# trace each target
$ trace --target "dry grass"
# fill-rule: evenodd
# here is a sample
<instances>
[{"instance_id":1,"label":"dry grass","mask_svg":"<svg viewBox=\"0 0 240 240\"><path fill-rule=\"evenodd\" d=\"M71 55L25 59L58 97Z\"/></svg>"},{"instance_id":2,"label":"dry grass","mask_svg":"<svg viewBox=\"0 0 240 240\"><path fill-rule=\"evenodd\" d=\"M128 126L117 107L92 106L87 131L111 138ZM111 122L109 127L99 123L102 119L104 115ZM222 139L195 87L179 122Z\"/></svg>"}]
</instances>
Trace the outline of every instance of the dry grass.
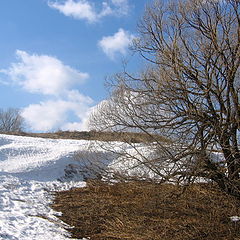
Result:
<instances>
[{"instance_id":1,"label":"dry grass","mask_svg":"<svg viewBox=\"0 0 240 240\"><path fill-rule=\"evenodd\" d=\"M108 132L86 131L57 131L59 132L41 133L37 133L15 132L0 132L2 134L21 136L34 137L48 138L55 139L66 139L87 140L109 141L118 141L134 143L159 141L168 143L172 142L168 139L159 135L150 135L142 133L120 132Z\"/></svg>"},{"instance_id":2,"label":"dry grass","mask_svg":"<svg viewBox=\"0 0 240 240\"><path fill-rule=\"evenodd\" d=\"M102 182L90 181L85 188L77 189L56 193L53 209L63 212L62 220L74 227L71 231L73 237L79 238L88 237L92 240L116 240L120 239L131 240L211 240L235 240L240 239L240 223L234 223L230 221L229 217L235 215L240 215L239 201L221 192L216 186L207 184L195 185L189 187L184 191L183 187L171 185L160 185L144 182L138 183L134 182L126 183L119 183L111 185Z\"/></svg>"}]
</instances>

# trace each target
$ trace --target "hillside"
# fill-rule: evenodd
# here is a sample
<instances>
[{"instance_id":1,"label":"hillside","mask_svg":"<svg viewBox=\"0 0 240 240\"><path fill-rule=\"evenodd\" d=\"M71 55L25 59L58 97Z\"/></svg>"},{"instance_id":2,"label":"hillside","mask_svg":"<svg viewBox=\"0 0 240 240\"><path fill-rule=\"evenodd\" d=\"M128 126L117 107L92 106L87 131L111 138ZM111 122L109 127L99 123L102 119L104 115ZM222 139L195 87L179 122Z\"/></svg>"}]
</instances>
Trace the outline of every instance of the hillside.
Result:
<instances>
[{"instance_id":1,"label":"hillside","mask_svg":"<svg viewBox=\"0 0 240 240\"><path fill-rule=\"evenodd\" d=\"M60 132L52 134L37 134L22 136L0 134L0 240L53 240L82 239L89 237L94 240L126 239L137 240L155 240L159 239L188 240L196 239L201 240L205 239L238 240L240 236L239 223L231 221L231 217L240 215L239 201L223 193L213 184L202 184L186 189L182 186L156 184L143 181L139 182L118 183L109 185L98 181L83 182L79 177L76 182L66 174L69 165L81 164L73 159L76 152L85 152L92 142L88 140L64 139L57 139L58 137L67 138L94 137L99 140L105 136L108 141L116 139L117 135L90 133L85 132L79 133ZM117 147L118 142L112 145Z\"/></svg>"},{"instance_id":2,"label":"hillside","mask_svg":"<svg viewBox=\"0 0 240 240\"><path fill-rule=\"evenodd\" d=\"M58 220L56 216L60 214L52 210L49 206L52 200L52 191L68 189L74 186L85 186L84 182L68 182L70 181L61 182L57 180L65 175L64 169L69 163L74 163L73 156L76 151L86 148L88 142L81 140L66 140L37 138L9 135L0 135L0 239L7 240L63 240L68 239L69 233L63 228L67 225Z\"/></svg>"},{"instance_id":3,"label":"hillside","mask_svg":"<svg viewBox=\"0 0 240 240\"><path fill-rule=\"evenodd\" d=\"M146 142L159 141L170 142L170 140L158 135L150 135L142 133L120 132L108 132L86 131L72 131L74 132L66 131L57 131L59 132L42 133L38 133L16 132L10 133L2 132L2 135L3 134L19 136L38 137L42 138L61 139L66 139L85 140L89 140L110 141L117 141L128 142L137 143Z\"/></svg>"}]
</instances>

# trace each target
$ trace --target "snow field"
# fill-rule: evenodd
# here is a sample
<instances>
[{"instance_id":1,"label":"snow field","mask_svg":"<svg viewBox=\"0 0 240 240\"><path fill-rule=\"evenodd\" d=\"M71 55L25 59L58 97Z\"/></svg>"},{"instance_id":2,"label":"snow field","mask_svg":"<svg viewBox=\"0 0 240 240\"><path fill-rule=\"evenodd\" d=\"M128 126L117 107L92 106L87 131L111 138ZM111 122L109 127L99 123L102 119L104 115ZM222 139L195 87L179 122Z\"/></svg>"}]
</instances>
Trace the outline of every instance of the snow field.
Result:
<instances>
[{"instance_id":1,"label":"snow field","mask_svg":"<svg viewBox=\"0 0 240 240\"><path fill-rule=\"evenodd\" d=\"M56 216L60 214L52 210L49 206L52 200L51 191L68 189L72 187L81 187L86 184L83 182L68 182L62 183L56 180L64 175L64 168L69 164L74 163L73 154L77 151L87 148L88 142L79 140L58 140L26 137L5 135L0 135L0 239L13 240L62 240L69 239L69 235L64 229L65 224L59 221Z\"/></svg>"}]
</instances>

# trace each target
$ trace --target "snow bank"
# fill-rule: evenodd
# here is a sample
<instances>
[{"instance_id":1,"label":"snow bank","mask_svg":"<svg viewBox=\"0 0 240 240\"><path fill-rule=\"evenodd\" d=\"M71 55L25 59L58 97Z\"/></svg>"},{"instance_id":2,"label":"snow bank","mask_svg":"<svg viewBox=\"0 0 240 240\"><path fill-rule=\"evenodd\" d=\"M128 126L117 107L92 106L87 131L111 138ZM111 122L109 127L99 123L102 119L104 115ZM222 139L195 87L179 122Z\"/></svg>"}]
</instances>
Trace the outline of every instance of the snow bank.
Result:
<instances>
[{"instance_id":1,"label":"snow bank","mask_svg":"<svg viewBox=\"0 0 240 240\"><path fill-rule=\"evenodd\" d=\"M69 239L69 235L64 229L65 224L61 222L56 218L60 213L55 212L48 206L52 199L51 191L56 190L68 189L72 187L80 187L86 184L83 182L70 182L62 183L56 180L64 176L64 170L68 164L75 163L73 156L75 152L87 148L89 142L81 140L59 140L16 136L4 135L0 135L0 239L15 240L56 240Z\"/></svg>"}]
</instances>

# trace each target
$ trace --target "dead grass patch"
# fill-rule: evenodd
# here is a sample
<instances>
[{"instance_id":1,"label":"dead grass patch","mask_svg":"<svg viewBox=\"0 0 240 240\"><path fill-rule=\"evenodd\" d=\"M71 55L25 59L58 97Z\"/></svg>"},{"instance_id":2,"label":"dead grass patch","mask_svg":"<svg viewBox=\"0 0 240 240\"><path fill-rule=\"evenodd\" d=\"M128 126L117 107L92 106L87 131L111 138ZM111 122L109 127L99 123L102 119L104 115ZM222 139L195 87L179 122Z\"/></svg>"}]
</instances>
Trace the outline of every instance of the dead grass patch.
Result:
<instances>
[{"instance_id":1,"label":"dead grass patch","mask_svg":"<svg viewBox=\"0 0 240 240\"><path fill-rule=\"evenodd\" d=\"M234 223L230 221L229 216L240 215L239 202L234 198L220 191L215 185L205 184L194 185L189 187L184 191L183 187L172 185L161 185L143 182L118 183L111 185L97 181L90 181L85 188L75 189L68 191L55 193L55 201L52 207L63 214L60 218L65 222L74 228L69 230L74 238L90 237L91 240L116 240L120 239L133 240L215 240L235 240L240 239L240 223Z\"/></svg>"},{"instance_id":2,"label":"dead grass patch","mask_svg":"<svg viewBox=\"0 0 240 240\"><path fill-rule=\"evenodd\" d=\"M150 142L159 141L167 143L171 143L172 142L168 139L162 136L158 135L150 135L143 133L120 132L109 132L87 131L57 131L59 132L45 133L37 133L15 132L0 132L2 134L21 136L34 137L46 138L57 139L67 139L84 140L88 140L107 141L105 142L114 141L118 141L132 143Z\"/></svg>"}]
</instances>

